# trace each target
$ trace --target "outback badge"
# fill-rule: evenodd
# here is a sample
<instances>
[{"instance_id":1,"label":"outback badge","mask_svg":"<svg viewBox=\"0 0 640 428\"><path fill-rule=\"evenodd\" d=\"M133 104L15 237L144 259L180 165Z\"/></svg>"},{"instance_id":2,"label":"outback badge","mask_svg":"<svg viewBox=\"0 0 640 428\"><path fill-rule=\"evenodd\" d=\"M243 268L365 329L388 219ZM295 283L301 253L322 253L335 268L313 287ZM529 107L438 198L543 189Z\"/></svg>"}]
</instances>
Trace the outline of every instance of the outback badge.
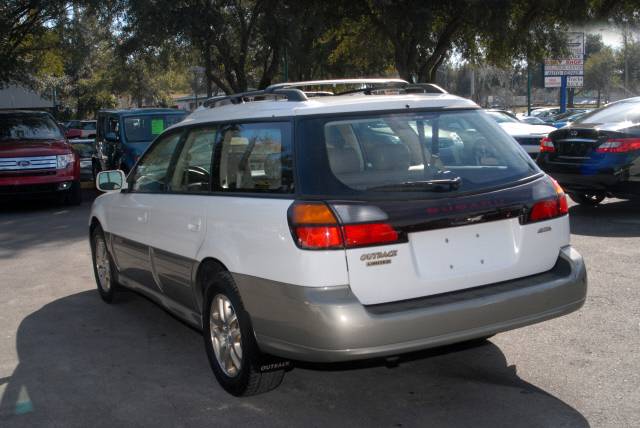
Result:
<instances>
[{"instance_id":1,"label":"outback badge","mask_svg":"<svg viewBox=\"0 0 640 428\"><path fill-rule=\"evenodd\" d=\"M382 251L362 254L360 258L361 261L366 262L367 267L379 265L389 264L393 261L390 259L397 256L397 250L391 250L389 251Z\"/></svg>"}]
</instances>

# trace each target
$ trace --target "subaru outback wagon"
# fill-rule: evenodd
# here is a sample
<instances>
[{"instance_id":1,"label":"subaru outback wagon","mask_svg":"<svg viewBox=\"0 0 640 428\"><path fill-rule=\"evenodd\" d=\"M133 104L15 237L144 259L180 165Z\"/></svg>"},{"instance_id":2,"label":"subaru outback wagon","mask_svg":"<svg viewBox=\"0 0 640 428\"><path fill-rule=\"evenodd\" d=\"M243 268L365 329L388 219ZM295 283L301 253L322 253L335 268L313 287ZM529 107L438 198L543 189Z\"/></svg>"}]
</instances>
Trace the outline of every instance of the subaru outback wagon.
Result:
<instances>
[{"instance_id":1,"label":"subaru outback wagon","mask_svg":"<svg viewBox=\"0 0 640 428\"><path fill-rule=\"evenodd\" d=\"M587 282L582 256L570 246L566 196L558 184L538 168L527 153L473 102L448 94L433 85L411 85L401 80L346 80L329 82L331 91L318 91L325 82L282 83L263 90L210 99L206 107L163 132L144 153L126 178L120 170L100 172L97 186L106 193L95 200L89 220L92 253L98 291L104 300L111 303L121 286L139 291L203 332L206 353L218 382L233 395L251 395L278 387L291 361L332 362L393 356L422 349L481 338L570 313L584 305ZM349 83L356 88L339 91Z\"/></svg>"}]
</instances>

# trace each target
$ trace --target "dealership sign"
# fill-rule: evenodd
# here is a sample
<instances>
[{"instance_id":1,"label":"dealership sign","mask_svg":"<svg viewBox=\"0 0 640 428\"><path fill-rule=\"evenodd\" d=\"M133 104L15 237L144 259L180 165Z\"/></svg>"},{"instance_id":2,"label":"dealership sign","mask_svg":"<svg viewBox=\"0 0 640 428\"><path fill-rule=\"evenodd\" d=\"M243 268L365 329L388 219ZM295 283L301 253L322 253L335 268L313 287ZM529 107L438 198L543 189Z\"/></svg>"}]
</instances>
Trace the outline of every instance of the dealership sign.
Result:
<instances>
[{"instance_id":1,"label":"dealership sign","mask_svg":"<svg viewBox=\"0 0 640 428\"><path fill-rule=\"evenodd\" d=\"M556 59L545 59L544 64L545 88L550 88L561 87L561 76L567 76L567 87L583 87L584 63L584 33L580 32L567 33L567 39L568 57Z\"/></svg>"},{"instance_id":2,"label":"dealership sign","mask_svg":"<svg viewBox=\"0 0 640 428\"><path fill-rule=\"evenodd\" d=\"M561 88L561 76L545 76L545 80L544 84L545 88ZM567 87L572 88L579 87L583 87L583 76L567 76Z\"/></svg>"}]
</instances>

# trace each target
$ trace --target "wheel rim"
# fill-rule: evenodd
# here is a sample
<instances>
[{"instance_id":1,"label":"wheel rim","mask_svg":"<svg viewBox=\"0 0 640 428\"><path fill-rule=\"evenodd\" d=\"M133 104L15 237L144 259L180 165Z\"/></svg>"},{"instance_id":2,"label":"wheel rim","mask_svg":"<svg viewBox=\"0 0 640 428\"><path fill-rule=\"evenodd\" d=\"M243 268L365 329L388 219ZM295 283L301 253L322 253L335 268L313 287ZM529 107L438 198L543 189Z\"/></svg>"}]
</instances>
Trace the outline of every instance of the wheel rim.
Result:
<instances>
[{"instance_id":1,"label":"wheel rim","mask_svg":"<svg viewBox=\"0 0 640 428\"><path fill-rule=\"evenodd\" d=\"M103 291L108 292L111 286L110 277L111 272L110 267L110 262L108 256L105 242L102 237L97 237L95 241L95 261L96 269L98 277L98 282L100 287Z\"/></svg>"},{"instance_id":2,"label":"wheel rim","mask_svg":"<svg viewBox=\"0 0 640 428\"><path fill-rule=\"evenodd\" d=\"M210 309L210 328L211 340L215 356L219 366L226 375L230 377L234 377L238 375L242 365L242 355L241 332L237 315L235 309L230 301L225 295L217 294L212 301Z\"/></svg>"}]
</instances>

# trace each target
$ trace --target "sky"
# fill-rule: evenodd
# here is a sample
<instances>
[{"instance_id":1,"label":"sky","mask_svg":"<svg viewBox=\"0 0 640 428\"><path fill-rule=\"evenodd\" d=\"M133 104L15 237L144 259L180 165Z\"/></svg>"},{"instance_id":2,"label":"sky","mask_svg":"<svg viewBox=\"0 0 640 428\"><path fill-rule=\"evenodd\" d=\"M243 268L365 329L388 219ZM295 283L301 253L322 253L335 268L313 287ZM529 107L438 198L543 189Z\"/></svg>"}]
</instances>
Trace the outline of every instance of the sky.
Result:
<instances>
[{"instance_id":1,"label":"sky","mask_svg":"<svg viewBox=\"0 0 640 428\"><path fill-rule=\"evenodd\" d=\"M587 33L597 34L601 34L604 44L610 46L615 49L622 47L622 35L623 29L614 25L605 22L605 23L586 26L582 28L576 28L575 31L583 31ZM640 32L638 28L631 30L634 40L640 40Z\"/></svg>"}]
</instances>

